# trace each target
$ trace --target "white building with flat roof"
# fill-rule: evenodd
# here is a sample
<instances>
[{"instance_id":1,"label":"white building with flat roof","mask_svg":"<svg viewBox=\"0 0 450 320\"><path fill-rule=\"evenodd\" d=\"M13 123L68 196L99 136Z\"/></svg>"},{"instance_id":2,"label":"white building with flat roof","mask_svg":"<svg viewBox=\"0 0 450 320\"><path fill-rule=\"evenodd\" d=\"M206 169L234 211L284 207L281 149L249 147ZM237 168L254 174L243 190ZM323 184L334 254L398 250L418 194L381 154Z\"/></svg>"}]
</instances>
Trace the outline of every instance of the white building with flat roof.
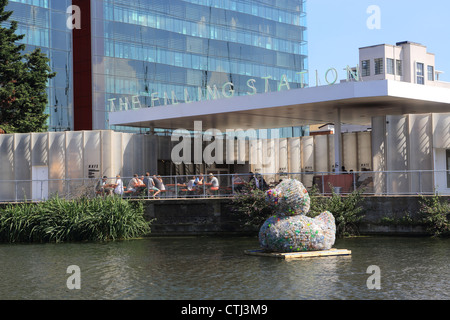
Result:
<instances>
[{"instance_id":1,"label":"white building with flat roof","mask_svg":"<svg viewBox=\"0 0 450 320\"><path fill-rule=\"evenodd\" d=\"M427 52L427 46L412 42L405 41L396 43L396 45L385 44L363 47L359 49L359 62L360 74L362 81L381 80L392 80L430 86L440 86L450 88L450 83L439 81L439 75L443 71L437 71L435 65L435 54Z\"/></svg>"},{"instance_id":2,"label":"white building with flat roof","mask_svg":"<svg viewBox=\"0 0 450 320\"><path fill-rule=\"evenodd\" d=\"M384 44L359 48L359 70L362 81L393 80L421 86L427 91L428 103L423 102L423 107L414 114L406 110L407 104L403 115L394 115L387 112L385 116L372 117L372 151L374 170L435 170L434 177L428 177L429 180L433 179L434 187L438 192L448 194L450 190L450 174L444 170L450 170L450 113L450 108L446 107L442 113L434 113L428 108L434 95L433 87L442 88L445 96L450 89L450 83L439 81L439 75L443 72L436 69L434 54L427 51L427 47L421 44L407 41L402 41L394 45ZM394 189L401 190L411 189L418 179L408 179L395 177L385 182ZM419 87L412 86L405 94L413 96Z\"/></svg>"}]
</instances>

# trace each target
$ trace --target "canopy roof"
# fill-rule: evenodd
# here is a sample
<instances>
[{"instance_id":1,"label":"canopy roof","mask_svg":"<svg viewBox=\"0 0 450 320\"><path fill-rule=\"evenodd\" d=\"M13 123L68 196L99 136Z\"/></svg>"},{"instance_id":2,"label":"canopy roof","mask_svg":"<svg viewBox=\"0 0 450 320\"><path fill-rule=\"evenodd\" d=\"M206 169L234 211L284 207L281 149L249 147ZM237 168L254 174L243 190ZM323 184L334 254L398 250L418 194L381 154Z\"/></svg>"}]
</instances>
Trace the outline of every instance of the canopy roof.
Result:
<instances>
[{"instance_id":1,"label":"canopy roof","mask_svg":"<svg viewBox=\"0 0 450 320\"><path fill-rule=\"evenodd\" d=\"M231 129L246 129L250 128L259 129L330 123L335 122L337 118L337 110L340 110L340 121L345 124L370 125L373 116L430 113L443 113L450 112L450 89L442 87L421 85L389 80L377 80L379 81L346 82L332 85L295 89L229 98L155 107L113 112L109 114L109 125L123 125L136 127L176 129L181 128L190 130L194 129L194 121L202 121L202 128Z\"/></svg>"}]
</instances>

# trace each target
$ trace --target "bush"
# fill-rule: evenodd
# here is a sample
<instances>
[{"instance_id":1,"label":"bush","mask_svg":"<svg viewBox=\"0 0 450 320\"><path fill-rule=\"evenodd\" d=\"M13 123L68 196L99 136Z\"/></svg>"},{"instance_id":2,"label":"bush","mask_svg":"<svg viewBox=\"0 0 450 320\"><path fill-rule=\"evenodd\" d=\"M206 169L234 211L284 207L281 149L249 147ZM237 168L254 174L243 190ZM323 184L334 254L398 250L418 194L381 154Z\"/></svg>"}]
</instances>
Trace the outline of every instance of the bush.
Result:
<instances>
[{"instance_id":1,"label":"bush","mask_svg":"<svg viewBox=\"0 0 450 320\"><path fill-rule=\"evenodd\" d=\"M419 201L420 205L419 213L421 214L422 218L427 230L432 236L437 237L442 237L450 235L450 225L449 221L450 215L450 203L443 198L438 195L435 195L431 197L427 197L421 196Z\"/></svg>"},{"instance_id":2,"label":"bush","mask_svg":"<svg viewBox=\"0 0 450 320\"><path fill-rule=\"evenodd\" d=\"M333 191L332 196L323 196L318 193L316 188L312 188L310 192L311 200L311 207L308 216L314 217L323 212L328 211L332 213L335 219L336 225L336 236L339 237L350 236L359 234L358 228L358 224L364 216L361 213L363 209L362 205L363 199L362 194L364 190L360 189L355 190L351 193L346 195L337 194Z\"/></svg>"},{"instance_id":3,"label":"bush","mask_svg":"<svg viewBox=\"0 0 450 320\"><path fill-rule=\"evenodd\" d=\"M252 184L248 183L245 183L240 191L238 191L232 199L231 208L232 213L236 216L241 226L250 227L255 227L259 228L269 216L273 215L273 211L269 204L265 201L265 192L259 189L253 188Z\"/></svg>"},{"instance_id":4,"label":"bush","mask_svg":"<svg viewBox=\"0 0 450 320\"><path fill-rule=\"evenodd\" d=\"M30 203L10 204L0 211L0 242L55 242L78 241L100 241L135 238L150 233L150 223L143 218L143 205L139 202L133 203L118 197L97 198L93 199L64 200L57 197L37 204Z\"/></svg>"}]
</instances>

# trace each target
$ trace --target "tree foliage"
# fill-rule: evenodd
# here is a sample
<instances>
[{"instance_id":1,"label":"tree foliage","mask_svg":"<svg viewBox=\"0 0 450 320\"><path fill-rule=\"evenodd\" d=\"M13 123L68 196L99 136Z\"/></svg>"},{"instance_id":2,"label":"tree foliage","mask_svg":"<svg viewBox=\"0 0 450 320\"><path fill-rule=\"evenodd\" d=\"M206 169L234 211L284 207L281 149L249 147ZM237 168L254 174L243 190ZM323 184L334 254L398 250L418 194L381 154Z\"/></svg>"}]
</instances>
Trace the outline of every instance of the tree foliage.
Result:
<instances>
[{"instance_id":1,"label":"tree foliage","mask_svg":"<svg viewBox=\"0 0 450 320\"><path fill-rule=\"evenodd\" d=\"M42 132L47 130L46 122L48 117L45 111L48 101L46 90L48 80L54 77L56 74L52 72L48 64L49 60L38 48L30 53L25 53L25 45L19 43L25 36L16 34L18 23L15 21L8 21L13 12L5 10L9 0L0 0L0 127L8 133L19 132Z\"/></svg>"},{"instance_id":2,"label":"tree foliage","mask_svg":"<svg viewBox=\"0 0 450 320\"><path fill-rule=\"evenodd\" d=\"M436 195L427 197L422 195L419 202L420 204L419 212L421 215L424 223L426 227L428 232L434 237L450 237L450 202L437 194Z\"/></svg>"}]
</instances>

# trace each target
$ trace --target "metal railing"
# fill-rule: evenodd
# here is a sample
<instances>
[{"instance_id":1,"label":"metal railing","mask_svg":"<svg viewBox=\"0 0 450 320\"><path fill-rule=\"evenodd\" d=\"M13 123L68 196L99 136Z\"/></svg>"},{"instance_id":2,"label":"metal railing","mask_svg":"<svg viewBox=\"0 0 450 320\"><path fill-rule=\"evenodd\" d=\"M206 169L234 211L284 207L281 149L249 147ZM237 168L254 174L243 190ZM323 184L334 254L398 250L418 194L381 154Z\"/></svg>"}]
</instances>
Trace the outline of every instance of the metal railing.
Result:
<instances>
[{"instance_id":1,"label":"metal railing","mask_svg":"<svg viewBox=\"0 0 450 320\"><path fill-rule=\"evenodd\" d=\"M130 191L129 181L134 177L121 177L124 188L123 193L117 194L111 189L112 193L125 198L164 199L222 197L230 197L238 192L252 179L252 187L265 190L275 186L283 179L288 178L296 179L302 182L309 191L313 188L321 195L330 195L334 193L347 194L360 189L364 195L383 195L450 194L450 170L409 170L407 171L367 171L339 173L329 172L313 172L254 174L249 173L227 174L215 174L219 186L214 186L209 175L203 174L203 184L193 184L193 180L200 175L189 175L161 176L164 186L157 195L155 190L142 186ZM97 184L102 179L92 178L78 179L19 180L0 180L0 202L42 201L54 196L67 199L73 199L83 197L108 196L108 190L97 190ZM106 183L112 185L116 183L116 177L108 177ZM437 180L441 181L441 186L437 186ZM254 183L255 176L259 183Z\"/></svg>"}]
</instances>

